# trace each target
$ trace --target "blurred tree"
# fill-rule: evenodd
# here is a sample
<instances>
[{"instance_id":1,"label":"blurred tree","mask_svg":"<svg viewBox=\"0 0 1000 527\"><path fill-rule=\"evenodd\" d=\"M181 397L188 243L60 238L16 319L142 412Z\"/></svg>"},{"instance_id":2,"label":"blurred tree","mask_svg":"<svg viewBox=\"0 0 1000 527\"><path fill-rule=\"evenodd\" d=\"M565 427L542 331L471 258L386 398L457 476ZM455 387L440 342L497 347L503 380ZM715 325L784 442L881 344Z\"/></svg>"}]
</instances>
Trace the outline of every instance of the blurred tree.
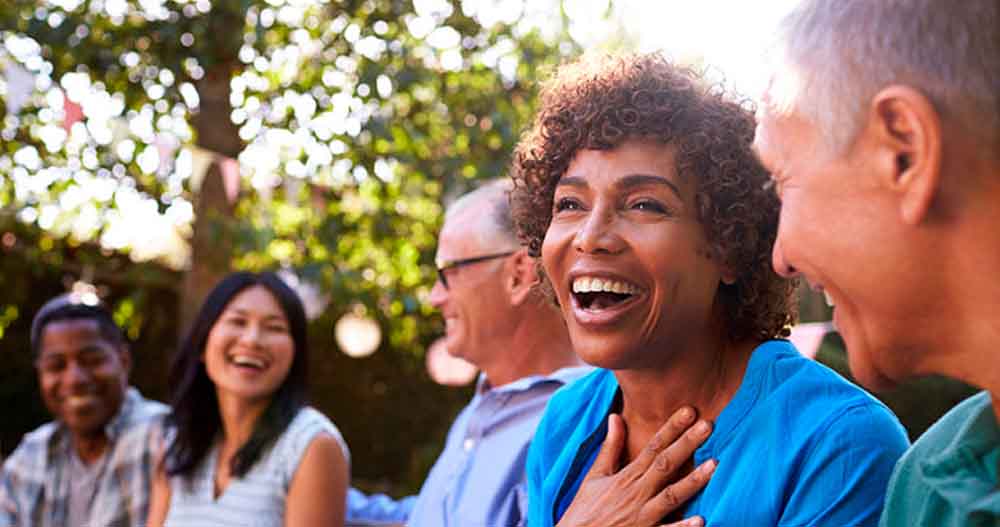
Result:
<instances>
[{"instance_id":1,"label":"blurred tree","mask_svg":"<svg viewBox=\"0 0 1000 527\"><path fill-rule=\"evenodd\" d=\"M468 0L6 0L0 14L0 138L0 216L46 233L31 240L48 245L19 253L28 267L54 246L90 244L131 256L134 261L156 260L174 269L189 269L195 211L210 254L196 253L197 262L211 261L215 275L229 269L287 268L318 287L332 301L317 324L327 336L341 313L361 309L376 319L386 335L381 348L401 371L423 375L421 353L442 327L424 301L435 278L432 257L444 201L481 178L502 175L519 132L532 114L537 77L579 49L566 35L558 2ZM238 178L222 181L232 206L196 206L202 184L219 186L204 174L225 178L225 157L239 160ZM435 410L441 422L448 422L460 397ZM364 386L385 393L393 394L390 376ZM364 472L378 462L359 450L355 466ZM319 356L331 359L332 339L324 335ZM190 306L201 300L198 286L180 300Z\"/></svg>"}]
</instances>

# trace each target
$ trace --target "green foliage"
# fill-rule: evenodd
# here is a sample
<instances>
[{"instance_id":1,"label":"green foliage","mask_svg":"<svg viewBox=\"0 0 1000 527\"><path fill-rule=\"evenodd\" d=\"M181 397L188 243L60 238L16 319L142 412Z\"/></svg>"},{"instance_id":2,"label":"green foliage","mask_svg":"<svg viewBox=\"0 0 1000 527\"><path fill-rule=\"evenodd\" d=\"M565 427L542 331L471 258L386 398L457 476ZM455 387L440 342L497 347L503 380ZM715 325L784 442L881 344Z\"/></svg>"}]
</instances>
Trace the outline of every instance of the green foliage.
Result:
<instances>
[{"instance_id":1,"label":"green foliage","mask_svg":"<svg viewBox=\"0 0 1000 527\"><path fill-rule=\"evenodd\" d=\"M530 119L537 77L576 49L572 46L557 47L521 21L496 22L486 27L465 12L459 2L422 2L422 12L406 1L166 1L155 10L138 1L63 0L58 2L15 0L0 16L10 62L20 62L42 80L30 104L15 115L6 115L4 133L11 137L0 156L0 207L59 237L67 236L78 242L103 239L118 211L125 214L119 192L125 187L164 217L174 205L194 202L188 150L171 146L225 144L223 139L208 139L230 125L238 136L244 181L235 227L217 234L233 238L232 266L251 269L292 267L318 281L339 307L361 301L385 323L396 351L420 354L430 334L438 331L422 301L434 279L431 261L445 193L458 194L478 179L502 175L519 131ZM62 119L71 98L83 106L84 120L62 134ZM200 123L197 115L231 116L231 123ZM111 184L107 193L83 192L94 181ZM191 214L173 225L186 236ZM29 191L25 181L33 171L43 173ZM170 159L142 159L149 148ZM114 248L133 252L127 240ZM96 107L98 100L108 103L102 114ZM37 46L37 53L16 51Z\"/></svg>"},{"instance_id":2,"label":"green foliage","mask_svg":"<svg viewBox=\"0 0 1000 527\"><path fill-rule=\"evenodd\" d=\"M105 268L101 255L126 254L136 261L155 260L183 269L197 193L195 146L239 158L242 178L234 221L211 221L208 230L232 252L223 258L239 269L289 268L320 287L333 301L316 324L329 328L340 315L360 304L382 326L385 337L377 358L419 376L421 382L405 383L386 373L359 388L348 378L322 388L325 402L342 395L359 407L388 408L371 403L373 386L381 386L382 401L397 401L429 386L423 370L423 350L443 329L425 300L434 281L433 252L445 201L485 178L503 175L518 135L531 116L538 77L578 50L558 27L554 33L517 17L528 3L507 2L515 13L483 24L469 1L329 0L119 0L8 0L0 12L0 76L15 65L35 75L35 91L16 115L0 103L0 218L33 232L30 245L19 242L17 273L39 268L80 276L83 267ZM115 304L115 317L140 341L156 321L147 309L156 300L128 297ZM423 463L398 457L405 447L427 452L427 445L399 441L378 448L403 471ZM390 473L374 454L354 460L370 477ZM442 427L461 401L459 397L434 410ZM96 256L90 264L73 261L84 253ZM333 341L325 334L320 346L332 351ZM75 108L82 108L83 119L73 124ZM412 473L400 476L412 486Z\"/></svg>"},{"instance_id":3,"label":"green foliage","mask_svg":"<svg viewBox=\"0 0 1000 527\"><path fill-rule=\"evenodd\" d=\"M0 338L2 338L5 330L9 325L16 321L20 313L17 305L4 305L0 311Z\"/></svg>"}]
</instances>

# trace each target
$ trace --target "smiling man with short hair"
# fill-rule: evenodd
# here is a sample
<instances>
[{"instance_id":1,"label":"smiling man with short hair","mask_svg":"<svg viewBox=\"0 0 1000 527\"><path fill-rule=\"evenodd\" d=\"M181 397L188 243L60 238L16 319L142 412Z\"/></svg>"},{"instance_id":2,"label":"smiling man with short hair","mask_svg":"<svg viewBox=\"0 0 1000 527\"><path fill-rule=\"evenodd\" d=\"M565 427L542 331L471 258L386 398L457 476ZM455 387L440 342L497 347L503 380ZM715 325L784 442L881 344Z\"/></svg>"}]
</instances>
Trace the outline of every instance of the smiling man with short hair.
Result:
<instances>
[{"instance_id":1,"label":"smiling man with short hair","mask_svg":"<svg viewBox=\"0 0 1000 527\"><path fill-rule=\"evenodd\" d=\"M0 525L21 527L110 526L145 525L154 453L160 440L162 418L168 409L165 405L144 399L137 390L128 386L131 355L123 335L105 308L78 303L67 295L49 301L37 314L32 324L31 341L42 399L55 420L27 434L12 455L6 460L0 473Z\"/></svg>"},{"instance_id":2,"label":"smiling man with short hair","mask_svg":"<svg viewBox=\"0 0 1000 527\"><path fill-rule=\"evenodd\" d=\"M773 252L773 266L784 277L801 276L833 304L835 324L846 342L851 369L861 383L881 390L913 376L941 373L985 390L958 405L920 438L898 463L889 486L881 522L882 527L1000 525L1000 424L1000 277L1000 35L1000 4L995 0L969 0L953 3L930 0L806 0L782 23L776 56L779 62L760 110L755 146L771 173L782 202L779 231Z\"/></svg>"}]
</instances>

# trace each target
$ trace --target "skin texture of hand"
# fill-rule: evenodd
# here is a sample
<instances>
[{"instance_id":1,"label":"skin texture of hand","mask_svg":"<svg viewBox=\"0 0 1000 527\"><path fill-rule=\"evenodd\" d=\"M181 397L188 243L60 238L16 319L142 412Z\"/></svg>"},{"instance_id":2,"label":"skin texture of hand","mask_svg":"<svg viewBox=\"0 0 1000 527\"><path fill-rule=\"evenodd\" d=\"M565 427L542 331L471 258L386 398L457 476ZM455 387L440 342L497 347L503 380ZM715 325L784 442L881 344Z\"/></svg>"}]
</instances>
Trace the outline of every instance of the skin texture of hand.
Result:
<instances>
[{"instance_id":1,"label":"skin texture of hand","mask_svg":"<svg viewBox=\"0 0 1000 527\"><path fill-rule=\"evenodd\" d=\"M682 478L677 478L681 469L710 434L712 426L706 421L695 422L695 411L688 407L679 410L665 423L636 458L622 469L618 467L626 436L625 424L619 415L613 414L609 416L607 436L597 457L570 506L556 527L693 527L705 525L701 517L692 517L676 523L662 524L663 518L680 507L707 484L716 466L716 460L708 460Z\"/></svg>"}]
</instances>

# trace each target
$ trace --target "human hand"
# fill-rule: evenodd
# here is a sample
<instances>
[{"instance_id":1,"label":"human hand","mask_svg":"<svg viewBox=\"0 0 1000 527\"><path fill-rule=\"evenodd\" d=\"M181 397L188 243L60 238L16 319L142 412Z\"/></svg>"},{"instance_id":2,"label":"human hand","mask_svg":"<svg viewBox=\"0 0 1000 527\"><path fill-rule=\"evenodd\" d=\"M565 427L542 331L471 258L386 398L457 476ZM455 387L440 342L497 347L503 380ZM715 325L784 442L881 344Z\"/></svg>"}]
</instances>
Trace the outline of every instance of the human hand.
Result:
<instances>
[{"instance_id":1,"label":"human hand","mask_svg":"<svg viewBox=\"0 0 1000 527\"><path fill-rule=\"evenodd\" d=\"M705 524L700 516L667 525L660 523L667 514L677 509L707 484L716 466L716 460L707 460L689 474L669 484L681 468L711 433L711 425L706 421L695 422L695 411L686 406L677 411L660 429L636 458L620 471L618 466L626 435L625 425L620 416L615 414L609 416L607 436L595 461L582 483L572 503L556 527L699 527Z\"/></svg>"}]
</instances>

